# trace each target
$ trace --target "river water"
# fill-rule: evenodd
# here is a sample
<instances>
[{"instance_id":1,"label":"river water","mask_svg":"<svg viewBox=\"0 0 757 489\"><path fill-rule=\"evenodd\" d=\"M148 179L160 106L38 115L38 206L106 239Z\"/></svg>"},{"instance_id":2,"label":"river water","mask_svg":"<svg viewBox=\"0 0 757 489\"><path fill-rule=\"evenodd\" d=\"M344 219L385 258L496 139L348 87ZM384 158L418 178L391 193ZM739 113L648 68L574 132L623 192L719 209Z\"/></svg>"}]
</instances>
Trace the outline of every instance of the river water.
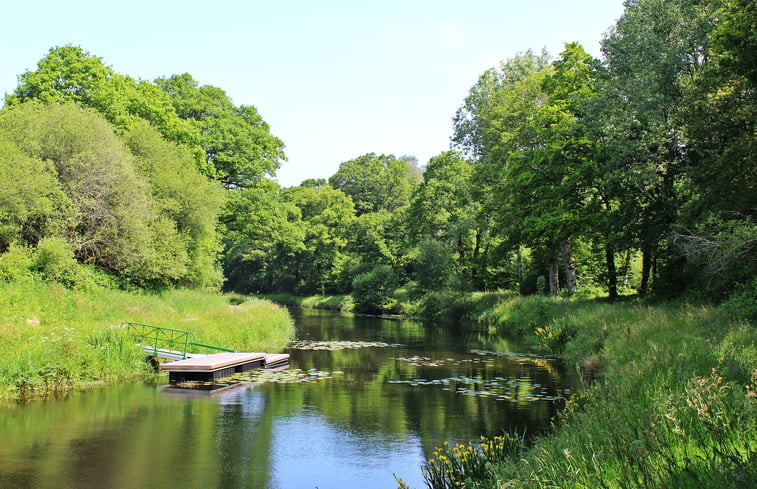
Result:
<instances>
[{"instance_id":1,"label":"river water","mask_svg":"<svg viewBox=\"0 0 757 489\"><path fill-rule=\"evenodd\" d=\"M293 309L297 330L289 368L264 383L209 395L168 393L164 381L113 386L71 394L63 398L0 408L0 489L49 489L84 488L143 489L151 487L191 489L294 489L395 488L394 473L414 488L424 488L421 467L437 446L501 434L505 430L531 434L545 427L567 389L562 371L547 359L521 354L516 343L429 323L363 317L327 311Z\"/></svg>"}]
</instances>

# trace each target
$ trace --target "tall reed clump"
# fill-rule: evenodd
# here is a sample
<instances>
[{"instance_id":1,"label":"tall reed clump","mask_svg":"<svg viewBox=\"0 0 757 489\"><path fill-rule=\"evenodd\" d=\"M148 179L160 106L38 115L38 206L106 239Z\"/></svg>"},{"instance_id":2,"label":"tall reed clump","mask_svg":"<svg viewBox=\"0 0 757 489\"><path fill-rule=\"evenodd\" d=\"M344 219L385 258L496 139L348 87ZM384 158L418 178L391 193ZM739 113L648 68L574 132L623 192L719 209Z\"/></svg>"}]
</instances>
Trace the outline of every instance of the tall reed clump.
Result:
<instances>
[{"instance_id":1,"label":"tall reed clump","mask_svg":"<svg viewBox=\"0 0 757 489\"><path fill-rule=\"evenodd\" d=\"M178 290L161 293L133 293L96 286L73 290L55 282L46 282L31 278L22 280L0 281L0 342L3 346L3 353L0 357L0 402L19 401L46 397L93 385L116 382L150 375L152 369L145 361L145 355L120 325L125 321L144 323L192 331L201 342L238 350L259 351L277 351L284 347L293 334L293 322L285 310L269 302L222 295L214 292Z\"/></svg>"},{"instance_id":2,"label":"tall reed clump","mask_svg":"<svg viewBox=\"0 0 757 489\"><path fill-rule=\"evenodd\" d=\"M472 476L464 487L499 488L638 488L661 487L697 488L708 487L728 488L757 487L757 332L753 325L734 321L714 308L680 304L650 306L637 303L612 304L544 298L511 299L517 303L499 304L489 313L488 322L510 332L517 328L538 347L548 351L551 337L565 362L576 366L582 384L548 435L534 439L528 449L487 462L483 475ZM452 487L428 482L429 487ZM569 331L563 337L554 331ZM523 323L516 327L519 314Z\"/></svg>"}]
</instances>

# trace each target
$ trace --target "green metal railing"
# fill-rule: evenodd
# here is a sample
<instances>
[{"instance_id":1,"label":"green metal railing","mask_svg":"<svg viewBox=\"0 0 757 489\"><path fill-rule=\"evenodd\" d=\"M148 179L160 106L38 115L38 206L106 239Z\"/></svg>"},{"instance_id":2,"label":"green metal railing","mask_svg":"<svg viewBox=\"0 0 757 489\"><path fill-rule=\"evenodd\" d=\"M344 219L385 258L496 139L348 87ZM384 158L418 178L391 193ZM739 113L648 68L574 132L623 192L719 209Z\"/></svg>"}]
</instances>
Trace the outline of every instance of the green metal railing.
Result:
<instances>
[{"instance_id":1,"label":"green metal railing","mask_svg":"<svg viewBox=\"0 0 757 489\"><path fill-rule=\"evenodd\" d=\"M195 348L202 348L227 352L232 352L235 350L200 343L196 341L196 336L193 332L138 323L130 322L125 322L121 324L126 326L129 333L137 343L151 349L153 356L157 356L161 350L169 350L180 353L185 360L190 347Z\"/></svg>"}]
</instances>

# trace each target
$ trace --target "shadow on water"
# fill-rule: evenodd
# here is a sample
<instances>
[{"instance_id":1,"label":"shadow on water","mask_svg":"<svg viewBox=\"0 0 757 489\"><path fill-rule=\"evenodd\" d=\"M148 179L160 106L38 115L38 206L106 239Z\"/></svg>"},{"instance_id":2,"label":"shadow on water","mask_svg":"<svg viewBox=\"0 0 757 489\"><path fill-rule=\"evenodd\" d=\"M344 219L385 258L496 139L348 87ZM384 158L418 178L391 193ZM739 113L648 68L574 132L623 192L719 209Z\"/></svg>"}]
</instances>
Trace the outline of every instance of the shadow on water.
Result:
<instances>
[{"instance_id":1,"label":"shadow on water","mask_svg":"<svg viewBox=\"0 0 757 489\"><path fill-rule=\"evenodd\" d=\"M160 383L122 385L73 394L67 398L0 408L0 488L142 488L146 487L217 488L290 488L395 487L393 472L414 487L422 487L421 466L436 446L500 434L504 430L531 433L540 431L554 414L566 389L563 372L549 360L519 352L518 344L483 334L416 321L402 321L312 310L292 309L297 325L297 341L291 351L290 368L249 388L227 391L214 397L166 395Z\"/></svg>"}]
</instances>

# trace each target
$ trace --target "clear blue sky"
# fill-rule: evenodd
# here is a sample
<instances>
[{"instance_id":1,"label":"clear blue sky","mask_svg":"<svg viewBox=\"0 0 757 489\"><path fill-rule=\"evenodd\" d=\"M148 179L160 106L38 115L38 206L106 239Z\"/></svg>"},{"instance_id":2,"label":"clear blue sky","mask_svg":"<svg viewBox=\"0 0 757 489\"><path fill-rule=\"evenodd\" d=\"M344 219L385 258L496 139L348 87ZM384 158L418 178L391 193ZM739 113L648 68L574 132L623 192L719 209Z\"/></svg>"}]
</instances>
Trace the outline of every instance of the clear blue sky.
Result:
<instances>
[{"instance_id":1,"label":"clear blue sky","mask_svg":"<svg viewBox=\"0 0 757 489\"><path fill-rule=\"evenodd\" d=\"M236 104L255 105L274 133L285 142L288 159L279 170L277 180L284 186L298 185L305 178L326 178L334 173L341 162L368 152L416 156L421 163L449 148L452 116L481 72L522 51L547 49L553 56L560 53L565 42L577 41L597 57L602 36L623 12L622 0L476 0L458 1L436 0L331 1L133 0L121 2L86 0L74 2L31 1L2 1L3 27L0 31L0 94L14 91L18 75L33 68L52 46L74 44L104 59L116 72L147 80L189 71L199 82L223 88Z\"/></svg>"}]
</instances>

